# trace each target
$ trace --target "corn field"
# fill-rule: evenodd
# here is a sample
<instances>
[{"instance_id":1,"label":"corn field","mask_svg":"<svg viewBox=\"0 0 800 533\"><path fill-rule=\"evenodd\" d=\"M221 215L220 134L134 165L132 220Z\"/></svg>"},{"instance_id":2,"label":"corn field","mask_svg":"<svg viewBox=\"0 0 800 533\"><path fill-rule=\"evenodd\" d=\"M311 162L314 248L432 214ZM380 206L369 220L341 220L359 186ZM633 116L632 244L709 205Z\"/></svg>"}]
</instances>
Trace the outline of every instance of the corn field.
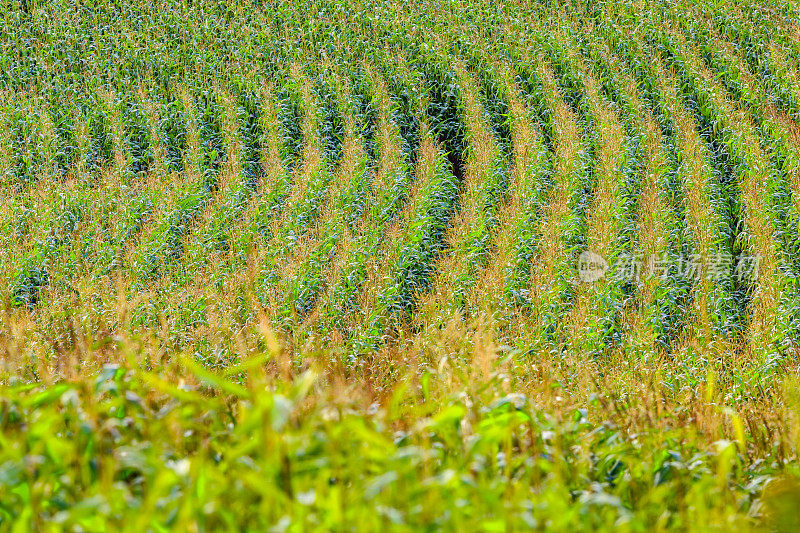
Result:
<instances>
[{"instance_id":1,"label":"corn field","mask_svg":"<svg viewBox=\"0 0 800 533\"><path fill-rule=\"evenodd\" d=\"M242 0L0 1L0 531L244 531L799 530L800 416L800 5L793 0L634 1L382 0L299 2Z\"/></svg>"}]
</instances>

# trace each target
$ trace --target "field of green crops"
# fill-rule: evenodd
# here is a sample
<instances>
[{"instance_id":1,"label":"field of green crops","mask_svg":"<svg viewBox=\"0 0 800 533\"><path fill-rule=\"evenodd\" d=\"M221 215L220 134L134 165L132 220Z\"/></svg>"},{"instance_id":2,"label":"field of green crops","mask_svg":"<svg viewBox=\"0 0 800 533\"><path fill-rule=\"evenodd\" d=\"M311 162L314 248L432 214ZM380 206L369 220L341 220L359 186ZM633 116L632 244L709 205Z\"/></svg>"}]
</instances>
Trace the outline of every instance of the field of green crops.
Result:
<instances>
[{"instance_id":1,"label":"field of green crops","mask_svg":"<svg viewBox=\"0 0 800 533\"><path fill-rule=\"evenodd\" d=\"M523 531L800 530L800 4L795 0L609 0L375 0L296 2L281 0L0 0L0 531Z\"/></svg>"}]
</instances>

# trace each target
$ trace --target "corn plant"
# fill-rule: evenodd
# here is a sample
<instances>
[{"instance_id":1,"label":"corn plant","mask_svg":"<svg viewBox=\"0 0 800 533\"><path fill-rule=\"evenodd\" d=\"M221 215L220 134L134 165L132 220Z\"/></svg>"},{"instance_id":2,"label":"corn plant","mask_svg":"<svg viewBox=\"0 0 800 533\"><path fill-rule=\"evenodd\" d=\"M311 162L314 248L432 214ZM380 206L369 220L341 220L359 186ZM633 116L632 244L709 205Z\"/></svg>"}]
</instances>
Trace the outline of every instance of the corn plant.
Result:
<instances>
[{"instance_id":1,"label":"corn plant","mask_svg":"<svg viewBox=\"0 0 800 533\"><path fill-rule=\"evenodd\" d=\"M795 510L800 488L797 362L800 333L800 8L796 1L496 1L264 2L100 0L85 2L6 0L0 17L0 531L289 530L800 530Z\"/></svg>"}]
</instances>

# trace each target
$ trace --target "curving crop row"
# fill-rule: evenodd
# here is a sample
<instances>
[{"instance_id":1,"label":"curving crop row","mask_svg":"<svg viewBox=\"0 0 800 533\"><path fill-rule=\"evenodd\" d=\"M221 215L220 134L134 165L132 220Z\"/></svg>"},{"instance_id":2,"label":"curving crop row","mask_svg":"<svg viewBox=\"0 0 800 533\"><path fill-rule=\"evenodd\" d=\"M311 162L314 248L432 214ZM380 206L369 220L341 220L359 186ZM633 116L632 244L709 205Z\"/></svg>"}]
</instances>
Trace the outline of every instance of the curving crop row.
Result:
<instances>
[{"instance_id":1,"label":"curving crop row","mask_svg":"<svg viewBox=\"0 0 800 533\"><path fill-rule=\"evenodd\" d=\"M360 310L362 315L350 339L350 348L353 353L361 353L375 349L385 342L387 332L400 327L411 318L416 296L428 289L436 267L437 256L444 250L445 244L443 240L458 198L458 183L443 150L437 146L430 132L423 126L420 133L420 144L417 157L413 192L397 226L387 238L387 249L381 260L384 266L368 270L363 293L365 297Z\"/></svg>"}]
</instances>

